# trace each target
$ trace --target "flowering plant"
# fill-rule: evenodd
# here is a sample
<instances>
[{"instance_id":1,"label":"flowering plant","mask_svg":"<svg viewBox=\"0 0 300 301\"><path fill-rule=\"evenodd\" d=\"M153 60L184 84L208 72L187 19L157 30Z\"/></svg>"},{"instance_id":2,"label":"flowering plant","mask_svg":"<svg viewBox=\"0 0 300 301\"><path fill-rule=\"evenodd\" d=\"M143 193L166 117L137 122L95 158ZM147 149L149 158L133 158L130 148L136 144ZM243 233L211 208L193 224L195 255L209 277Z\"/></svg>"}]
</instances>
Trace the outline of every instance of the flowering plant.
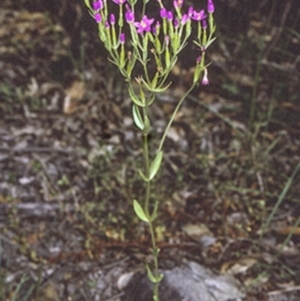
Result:
<instances>
[{"instance_id":1,"label":"flowering plant","mask_svg":"<svg viewBox=\"0 0 300 301\"><path fill-rule=\"evenodd\" d=\"M98 25L99 37L110 54L110 61L116 65L128 84L128 89L132 104L132 113L134 122L138 129L142 131L143 139L144 170L139 169L139 175L145 183L145 198L143 204L137 200L133 201L134 211L141 220L148 223L151 237L154 266L152 270L147 263L146 268L149 279L154 283L154 300L159 301L158 285L164 275L158 274L158 257L159 249L156 244L153 223L157 217L158 200L151 207L150 196L150 184L159 171L163 157L163 146L169 129L178 111L187 95L194 89L201 79L202 85L209 85L207 64L205 62L205 55L208 48L215 39L214 35L216 28L213 17L214 9L213 0L208 0L206 10L197 11L192 7L184 8L184 0L173 0L173 9L169 10L163 5L162 0L157 0L159 11L158 18L152 18L145 14L149 0L143 0L141 11L136 11L137 0L96 0L91 5L90 0L84 0L92 16ZM191 86L179 101L166 127L154 156L149 155L149 135L151 127L149 112L151 106L156 98L156 94L166 91L171 83L167 81L171 71L178 59L178 55L187 44L194 27L196 27L196 40L192 41L199 47L199 54L195 59L195 69ZM138 91L134 90L133 77L133 71L138 63L141 67L142 74L135 78L138 85ZM111 5L119 5L119 12L118 16L110 12ZM150 72L149 64L155 64L155 72Z\"/></svg>"}]
</instances>

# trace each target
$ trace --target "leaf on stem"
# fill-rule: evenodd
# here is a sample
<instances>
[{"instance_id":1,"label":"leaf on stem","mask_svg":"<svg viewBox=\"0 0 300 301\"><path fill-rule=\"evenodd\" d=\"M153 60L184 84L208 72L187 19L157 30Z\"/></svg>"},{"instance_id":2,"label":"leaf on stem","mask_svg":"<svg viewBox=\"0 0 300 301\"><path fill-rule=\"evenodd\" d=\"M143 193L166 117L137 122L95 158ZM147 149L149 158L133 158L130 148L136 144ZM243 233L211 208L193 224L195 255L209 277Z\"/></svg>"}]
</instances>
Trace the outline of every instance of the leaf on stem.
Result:
<instances>
[{"instance_id":1,"label":"leaf on stem","mask_svg":"<svg viewBox=\"0 0 300 301\"><path fill-rule=\"evenodd\" d=\"M163 156L163 152L161 151L160 150L154 159L151 163L150 168L150 173L149 180L152 180L154 178L158 171L160 167L162 160Z\"/></svg>"},{"instance_id":2,"label":"leaf on stem","mask_svg":"<svg viewBox=\"0 0 300 301\"><path fill-rule=\"evenodd\" d=\"M216 39L216 37L215 37L211 39L206 43L205 48L207 49Z\"/></svg>"},{"instance_id":3,"label":"leaf on stem","mask_svg":"<svg viewBox=\"0 0 300 301\"><path fill-rule=\"evenodd\" d=\"M162 85L161 85L157 87L152 87L152 86L151 82L149 85L143 78L142 81L142 82L146 87L149 92L156 93L161 93L165 91L169 88L172 83L173 82L168 83L166 86L162 87Z\"/></svg>"},{"instance_id":4,"label":"leaf on stem","mask_svg":"<svg viewBox=\"0 0 300 301\"><path fill-rule=\"evenodd\" d=\"M83 0L85 1L85 5L91 10L92 10L90 3L90 1L88 0Z\"/></svg>"},{"instance_id":5,"label":"leaf on stem","mask_svg":"<svg viewBox=\"0 0 300 301\"><path fill-rule=\"evenodd\" d=\"M141 130L145 129L144 128L144 123L141 116L138 106L137 106L134 104L133 103L132 109L133 119L136 126Z\"/></svg>"},{"instance_id":6,"label":"leaf on stem","mask_svg":"<svg viewBox=\"0 0 300 301\"><path fill-rule=\"evenodd\" d=\"M157 283L161 282L162 278L163 280L164 275L162 274L158 274L158 275L156 278L153 274L147 263L148 262L145 262L145 266L147 271L147 275L149 279L152 283Z\"/></svg>"},{"instance_id":7,"label":"leaf on stem","mask_svg":"<svg viewBox=\"0 0 300 301\"><path fill-rule=\"evenodd\" d=\"M138 169L139 174L142 179L146 182L149 182L149 180L144 174L141 169Z\"/></svg>"},{"instance_id":8,"label":"leaf on stem","mask_svg":"<svg viewBox=\"0 0 300 301\"><path fill-rule=\"evenodd\" d=\"M128 89L131 100L138 106L144 107L145 106L139 98L138 98L133 90L133 89L130 85L129 89Z\"/></svg>"},{"instance_id":9,"label":"leaf on stem","mask_svg":"<svg viewBox=\"0 0 300 301\"><path fill-rule=\"evenodd\" d=\"M145 222L149 222L149 219L140 205L135 199L133 202L134 210L136 214L141 220Z\"/></svg>"},{"instance_id":10,"label":"leaf on stem","mask_svg":"<svg viewBox=\"0 0 300 301\"><path fill-rule=\"evenodd\" d=\"M156 278L153 274L150 268L146 262L145 265L147 271L147 275L149 279L152 283L159 283L163 278L163 274L158 274L158 275Z\"/></svg>"},{"instance_id":11,"label":"leaf on stem","mask_svg":"<svg viewBox=\"0 0 300 301\"><path fill-rule=\"evenodd\" d=\"M159 202L157 201L156 200L155 205L153 211L151 214L150 220L153 221L156 219L157 215L158 208Z\"/></svg>"}]
</instances>

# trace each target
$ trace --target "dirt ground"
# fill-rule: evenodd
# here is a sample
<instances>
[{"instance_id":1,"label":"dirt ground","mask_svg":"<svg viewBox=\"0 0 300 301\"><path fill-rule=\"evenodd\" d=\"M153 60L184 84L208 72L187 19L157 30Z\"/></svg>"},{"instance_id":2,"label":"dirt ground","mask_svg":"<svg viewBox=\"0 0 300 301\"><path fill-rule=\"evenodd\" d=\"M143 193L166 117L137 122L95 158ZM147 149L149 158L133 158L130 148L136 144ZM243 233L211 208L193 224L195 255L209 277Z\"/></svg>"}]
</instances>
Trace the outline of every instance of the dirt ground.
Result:
<instances>
[{"instance_id":1,"label":"dirt ground","mask_svg":"<svg viewBox=\"0 0 300 301\"><path fill-rule=\"evenodd\" d=\"M108 55L97 37L97 30L82 1L64 2L20 1L16 3L4 0L0 4L0 256L0 300L34 301L83 300L119 300L123 294L116 285L121 274L144 267L142 261L149 258L149 236L147 226L135 217L131 201L143 194L143 187L136 168L142 165L141 138L131 119L131 102L121 75L107 59ZM218 38L208 55L213 64L209 68L210 85L198 87L187 99L170 130L166 144L164 166L157 179L152 197L160 202L159 220L155 226L161 254L161 267L185 259L196 261L217 272L234 275L242 283L247 294L246 300L296 300L300 295L300 174L300 94L299 90L300 70L299 48L300 42L300 13L296 1L289 0L281 7L280 1L253 1L251 8L243 2L217 2ZM190 79L190 64L185 51L172 76L173 86L152 105L153 132L153 148L178 100L188 86Z\"/></svg>"}]
</instances>

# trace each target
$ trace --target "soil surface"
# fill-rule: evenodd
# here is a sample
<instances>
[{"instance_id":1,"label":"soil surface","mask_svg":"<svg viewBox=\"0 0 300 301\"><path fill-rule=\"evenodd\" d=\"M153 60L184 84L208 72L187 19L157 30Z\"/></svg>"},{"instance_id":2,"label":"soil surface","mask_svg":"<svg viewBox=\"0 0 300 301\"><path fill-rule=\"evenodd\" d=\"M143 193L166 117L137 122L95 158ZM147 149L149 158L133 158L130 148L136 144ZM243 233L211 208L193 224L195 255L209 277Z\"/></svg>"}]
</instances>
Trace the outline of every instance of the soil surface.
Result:
<instances>
[{"instance_id":1,"label":"soil surface","mask_svg":"<svg viewBox=\"0 0 300 301\"><path fill-rule=\"evenodd\" d=\"M126 294L117 285L119 277L125 273L143 270L143 260L150 261L148 228L133 215L132 200L141 198L144 190L136 168L142 166L141 135L132 122L131 103L125 83L112 64L108 63L108 55L97 37L97 29L81 1L47 4L37 0L14 2L3 0L0 5L0 255L0 300L36 301L85 300L118 301ZM160 201L159 219L155 227L160 249L161 268L167 270L180 265L182 261L194 261L219 274L233 275L242 285L246 300L290 301L300 299L300 184L300 103L299 34L295 33L300 16L294 9L294 1L286 1L279 17L266 18L265 11L278 9L277 1L265 1L246 14L243 2L235 5L221 1L216 17L219 24L218 39L208 55L213 64L209 68L210 85L198 87L187 99L170 130L166 143L163 169L158 176L151 198ZM171 76L173 84L151 107L153 130L151 141L153 151L179 99L188 87L191 77L190 62L184 59L186 51ZM247 14L246 20L237 30L231 22L224 23L221 11L235 18Z\"/></svg>"}]
</instances>

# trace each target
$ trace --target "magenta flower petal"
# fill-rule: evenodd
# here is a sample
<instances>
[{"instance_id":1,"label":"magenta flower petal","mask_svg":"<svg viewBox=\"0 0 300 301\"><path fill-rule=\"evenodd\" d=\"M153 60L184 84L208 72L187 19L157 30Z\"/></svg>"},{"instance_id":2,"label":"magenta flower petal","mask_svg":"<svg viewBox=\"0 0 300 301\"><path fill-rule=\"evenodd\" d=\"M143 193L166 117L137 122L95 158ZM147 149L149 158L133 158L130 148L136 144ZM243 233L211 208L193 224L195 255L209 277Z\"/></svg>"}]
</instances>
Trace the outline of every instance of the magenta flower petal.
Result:
<instances>
[{"instance_id":1,"label":"magenta flower petal","mask_svg":"<svg viewBox=\"0 0 300 301\"><path fill-rule=\"evenodd\" d=\"M204 10L202 10L199 12L198 12L194 10L191 18L194 20L199 21L200 21L206 18L206 16Z\"/></svg>"},{"instance_id":2,"label":"magenta flower petal","mask_svg":"<svg viewBox=\"0 0 300 301\"><path fill-rule=\"evenodd\" d=\"M188 12L188 17L192 18L191 17L193 16L194 8L193 7L189 7Z\"/></svg>"},{"instance_id":3,"label":"magenta flower petal","mask_svg":"<svg viewBox=\"0 0 300 301\"><path fill-rule=\"evenodd\" d=\"M173 2L173 6L176 8L181 8L183 6L183 2L185 1L182 0L174 0Z\"/></svg>"},{"instance_id":4,"label":"magenta flower petal","mask_svg":"<svg viewBox=\"0 0 300 301\"><path fill-rule=\"evenodd\" d=\"M125 0L114 0L112 1L119 5L121 5L125 3L127 1Z\"/></svg>"},{"instance_id":5,"label":"magenta flower petal","mask_svg":"<svg viewBox=\"0 0 300 301\"><path fill-rule=\"evenodd\" d=\"M133 23L134 25L137 29L137 33L144 34L142 33L147 32L151 31L151 25L154 21L154 18L150 19L149 19L145 14L140 22L135 22Z\"/></svg>"},{"instance_id":6,"label":"magenta flower petal","mask_svg":"<svg viewBox=\"0 0 300 301\"><path fill-rule=\"evenodd\" d=\"M186 14L185 13L182 17L180 22L182 26L183 25L186 24L186 23L189 19L188 15Z\"/></svg>"}]
</instances>

